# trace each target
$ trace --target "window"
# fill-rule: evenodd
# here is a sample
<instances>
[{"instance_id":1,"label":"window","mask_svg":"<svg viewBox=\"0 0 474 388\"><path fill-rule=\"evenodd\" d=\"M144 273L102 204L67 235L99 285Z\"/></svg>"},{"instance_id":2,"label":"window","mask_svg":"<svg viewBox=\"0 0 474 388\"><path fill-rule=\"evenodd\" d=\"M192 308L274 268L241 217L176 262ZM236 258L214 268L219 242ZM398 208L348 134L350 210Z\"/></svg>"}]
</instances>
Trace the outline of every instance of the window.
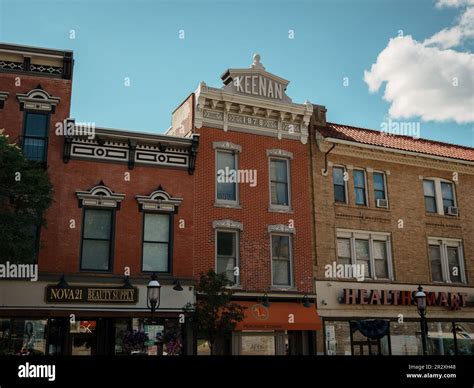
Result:
<instances>
[{"instance_id":1,"label":"window","mask_svg":"<svg viewBox=\"0 0 474 388\"><path fill-rule=\"evenodd\" d=\"M374 190L374 194L375 200L380 199L387 199L386 191L385 178L385 174L381 172L374 172L373 175Z\"/></svg>"},{"instance_id":2,"label":"window","mask_svg":"<svg viewBox=\"0 0 474 388\"><path fill-rule=\"evenodd\" d=\"M287 235L271 235L272 261L272 284L275 286L284 286L288 287L292 285L292 277L291 238Z\"/></svg>"},{"instance_id":3,"label":"window","mask_svg":"<svg viewBox=\"0 0 474 388\"><path fill-rule=\"evenodd\" d=\"M23 152L28 160L37 161L41 162L46 161L47 141L49 122L49 114L43 113L26 112L25 115L24 134L22 144Z\"/></svg>"},{"instance_id":4,"label":"window","mask_svg":"<svg viewBox=\"0 0 474 388\"><path fill-rule=\"evenodd\" d=\"M237 158L235 153L231 151L217 151L217 163L216 161L217 169L216 173L217 185L217 201L222 203L237 204L238 200L238 191L236 175L237 171Z\"/></svg>"},{"instance_id":5,"label":"window","mask_svg":"<svg viewBox=\"0 0 474 388\"><path fill-rule=\"evenodd\" d=\"M436 213L437 211L436 201L435 182L430 180L424 180L423 183L424 194L426 211L430 213Z\"/></svg>"},{"instance_id":6,"label":"window","mask_svg":"<svg viewBox=\"0 0 474 388\"><path fill-rule=\"evenodd\" d=\"M388 233L383 233L345 230L337 230L337 252L338 264L349 265L354 264L363 265L364 278L383 279L393 279L392 270L390 248L390 237Z\"/></svg>"},{"instance_id":7,"label":"window","mask_svg":"<svg viewBox=\"0 0 474 388\"><path fill-rule=\"evenodd\" d=\"M270 161L270 179L271 201L271 205L274 207L286 207L286 208L290 206L289 183L289 161L285 159L276 159L272 158Z\"/></svg>"},{"instance_id":8,"label":"window","mask_svg":"<svg viewBox=\"0 0 474 388\"><path fill-rule=\"evenodd\" d=\"M345 171L346 170L342 167L333 167L333 178L334 192L334 196L335 202L347 203L346 188L346 183L344 179Z\"/></svg>"},{"instance_id":9,"label":"window","mask_svg":"<svg viewBox=\"0 0 474 388\"><path fill-rule=\"evenodd\" d=\"M93 209L89 208L84 210L84 217L82 235L82 243L81 270L105 271L109 271L112 252L112 242L113 220L113 210L109 209Z\"/></svg>"},{"instance_id":10,"label":"window","mask_svg":"<svg viewBox=\"0 0 474 388\"><path fill-rule=\"evenodd\" d=\"M443 180L439 178L423 179L423 186L426 212L431 213L436 213L442 215L457 215L457 212L450 211L450 208L457 208L454 186L452 182Z\"/></svg>"},{"instance_id":11,"label":"window","mask_svg":"<svg viewBox=\"0 0 474 388\"><path fill-rule=\"evenodd\" d=\"M462 241L458 240L444 239L430 238L428 242L428 251L431 270L432 281L435 282L458 283L464 283L466 282L463 258Z\"/></svg>"},{"instance_id":12,"label":"window","mask_svg":"<svg viewBox=\"0 0 474 388\"><path fill-rule=\"evenodd\" d=\"M338 238L337 241L338 247L337 245L338 263L346 265L347 264L351 264L351 242L350 238Z\"/></svg>"},{"instance_id":13,"label":"window","mask_svg":"<svg viewBox=\"0 0 474 388\"><path fill-rule=\"evenodd\" d=\"M217 273L225 274L228 280L232 282L232 284L238 284L239 282L238 276L234 275L236 274L235 270L238 265L237 239L238 239L236 231L216 231L217 241Z\"/></svg>"},{"instance_id":14,"label":"window","mask_svg":"<svg viewBox=\"0 0 474 388\"><path fill-rule=\"evenodd\" d=\"M441 191L442 195L443 205L444 214L448 214L448 207L455 207L454 194L453 186L452 183L445 182L441 182Z\"/></svg>"},{"instance_id":15,"label":"window","mask_svg":"<svg viewBox=\"0 0 474 388\"><path fill-rule=\"evenodd\" d=\"M354 170L353 173L354 187L355 199L355 203L358 205L362 205L366 206L367 204L366 193L366 187L365 172L362 170Z\"/></svg>"},{"instance_id":16,"label":"window","mask_svg":"<svg viewBox=\"0 0 474 388\"><path fill-rule=\"evenodd\" d=\"M171 254L170 247L171 225L171 214L153 213L144 213L143 239L142 258L142 272L170 272L170 260Z\"/></svg>"}]
</instances>

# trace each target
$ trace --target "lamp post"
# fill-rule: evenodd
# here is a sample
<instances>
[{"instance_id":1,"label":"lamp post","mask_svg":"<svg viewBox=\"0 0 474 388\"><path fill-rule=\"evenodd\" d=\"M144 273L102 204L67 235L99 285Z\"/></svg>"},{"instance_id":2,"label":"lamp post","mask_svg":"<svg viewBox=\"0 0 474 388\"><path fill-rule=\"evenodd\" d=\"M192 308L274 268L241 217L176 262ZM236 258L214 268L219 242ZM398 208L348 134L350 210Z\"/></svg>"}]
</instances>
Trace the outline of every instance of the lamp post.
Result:
<instances>
[{"instance_id":1,"label":"lamp post","mask_svg":"<svg viewBox=\"0 0 474 388\"><path fill-rule=\"evenodd\" d=\"M151 277L151 281L148 283L147 288L147 306L151 311L151 315L153 320L153 315L154 313L158 308L160 304L160 292L161 286L157 279L155 272Z\"/></svg>"},{"instance_id":2,"label":"lamp post","mask_svg":"<svg viewBox=\"0 0 474 388\"><path fill-rule=\"evenodd\" d=\"M420 316L421 333L422 339L422 345L423 355L427 355L426 332L426 294L423 290L422 286L419 285L417 290L418 290L415 294L415 298L417 305L418 312Z\"/></svg>"}]
</instances>

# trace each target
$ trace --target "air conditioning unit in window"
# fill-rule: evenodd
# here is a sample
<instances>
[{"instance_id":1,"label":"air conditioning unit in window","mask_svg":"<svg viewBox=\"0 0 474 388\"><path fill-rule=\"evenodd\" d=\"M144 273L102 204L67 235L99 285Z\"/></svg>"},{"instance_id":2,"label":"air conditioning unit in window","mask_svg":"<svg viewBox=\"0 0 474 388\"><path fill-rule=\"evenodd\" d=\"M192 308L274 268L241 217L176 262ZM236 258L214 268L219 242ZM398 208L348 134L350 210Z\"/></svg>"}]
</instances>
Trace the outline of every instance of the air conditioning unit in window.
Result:
<instances>
[{"instance_id":1,"label":"air conditioning unit in window","mask_svg":"<svg viewBox=\"0 0 474 388\"><path fill-rule=\"evenodd\" d=\"M448 215L457 216L459 215L458 209L457 207L449 206L447 209L447 213Z\"/></svg>"},{"instance_id":2,"label":"air conditioning unit in window","mask_svg":"<svg viewBox=\"0 0 474 388\"><path fill-rule=\"evenodd\" d=\"M386 199L377 199L376 202L376 207L381 208L388 208L388 200Z\"/></svg>"}]
</instances>

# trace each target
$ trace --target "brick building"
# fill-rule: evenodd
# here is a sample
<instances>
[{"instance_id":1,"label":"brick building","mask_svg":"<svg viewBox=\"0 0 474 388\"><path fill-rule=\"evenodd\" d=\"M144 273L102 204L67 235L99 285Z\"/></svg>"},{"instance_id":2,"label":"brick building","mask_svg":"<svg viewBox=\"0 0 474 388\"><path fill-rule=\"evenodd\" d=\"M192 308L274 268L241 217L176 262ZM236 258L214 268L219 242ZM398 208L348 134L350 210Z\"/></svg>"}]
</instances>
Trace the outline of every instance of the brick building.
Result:
<instances>
[{"instance_id":1,"label":"brick building","mask_svg":"<svg viewBox=\"0 0 474 388\"><path fill-rule=\"evenodd\" d=\"M160 340L150 346L151 351L169 353L191 353L193 341L188 326L180 320L184 304L193 301L194 180L193 175L199 141L198 136L176 137L99 128L87 123L76 123L70 117L73 63L73 52L0 44L0 127L5 129L11 140L20 145L28 158L38 162L38 168L46 168L54 188L54 202L46 214L47 227L41 229L38 255L39 281L7 280L0 283L0 321L3 334L10 333L3 352L16 354L28 350L42 354L118 354L126 352L122 342L126 331L141 328L148 332L150 340L160 335ZM153 323L144 319L151 317L147 303L147 285L153 273L158 273L161 286L160 306ZM25 335L36 339L29 345L24 343ZM9 259L2 256L2 263Z\"/></svg>"},{"instance_id":2,"label":"brick building","mask_svg":"<svg viewBox=\"0 0 474 388\"><path fill-rule=\"evenodd\" d=\"M260 57L255 54L253 64L248 69L228 69L221 77L224 84L223 88L212 88L202 82L195 93L188 97L173 114L173 124L167 134L186 136L193 132L200 135L200 147L195 176L195 219L199 226L195 229L194 250L194 267L196 277L212 268L227 275L233 283L235 301L247 307L246 318L239 325L225 351L234 354L308 354L314 351L314 332L321 326L315 309L311 243L312 239L310 176L309 165L308 125L312 112L312 104L295 104L284 92L289 82L266 71L260 61ZM226 171L238 171L237 183Z\"/></svg>"},{"instance_id":3,"label":"brick building","mask_svg":"<svg viewBox=\"0 0 474 388\"><path fill-rule=\"evenodd\" d=\"M472 199L474 184L474 149L470 148L326 122L326 109L321 106L315 106L311 124L312 173L314 193L315 272L318 311L324 322L324 329L318 339L318 352L329 354L421 354L420 321L412 293L421 284L428 295L428 354L474 354L474 241L474 209Z\"/></svg>"}]
</instances>

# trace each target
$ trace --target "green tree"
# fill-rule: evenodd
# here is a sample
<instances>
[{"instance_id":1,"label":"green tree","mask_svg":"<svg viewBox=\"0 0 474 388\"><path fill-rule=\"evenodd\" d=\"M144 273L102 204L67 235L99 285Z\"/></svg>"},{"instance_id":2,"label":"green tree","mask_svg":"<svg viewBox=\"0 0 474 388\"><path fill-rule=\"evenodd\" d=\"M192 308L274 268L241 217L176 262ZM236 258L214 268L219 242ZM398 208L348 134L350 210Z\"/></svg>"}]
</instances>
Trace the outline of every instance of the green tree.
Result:
<instances>
[{"instance_id":1,"label":"green tree","mask_svg":"<svg viewBox=\"0 0 474 388\"><path fill-rule=\"evenodd\" d=\"M8 261L15 263L35 263L36 234L40 227L46 224L43 214L52 203L53 190L47 172L36 163L27 160L18 145L8 143L8 136L3 135L4 130L0 130L0 263Z\"/></svg>"},{"instance_id":2,"label":"green tree","mask_svg":"<svg viewBox=\"0 0 474 388\"><path fill-rule=\"evenodd\" d=\"M243 321L245 307L236 303L232 302L232 290L228 287L231 283L224 274L216 274L212 269L206 274L202 274L195 288L196 299L196 303L186 305L185 309L190 315L195 331L199 337L207 340L209 344L212 355L221 354L222 350L222 346L217 346L218 342L220 345L226 339L230 338L238 322Z\"/></svg>"}]
</instances>

